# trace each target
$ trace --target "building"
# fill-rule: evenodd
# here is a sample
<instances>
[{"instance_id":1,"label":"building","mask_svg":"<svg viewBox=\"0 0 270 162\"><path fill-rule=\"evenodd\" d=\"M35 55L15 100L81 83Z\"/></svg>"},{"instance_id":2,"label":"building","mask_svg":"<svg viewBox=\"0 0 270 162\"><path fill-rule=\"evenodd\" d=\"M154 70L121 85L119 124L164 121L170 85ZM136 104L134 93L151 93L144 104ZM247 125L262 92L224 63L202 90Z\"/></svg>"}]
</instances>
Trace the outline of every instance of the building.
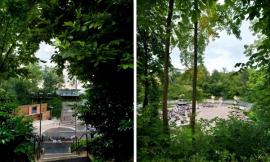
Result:
<instances>
[{"instance_id":1,"label":"building","mask_svg":"<svg viewBox=\"0 0 270 162\"><path fill-rule=\"evenodd\" d=\"M56 91L57 94L63 98L70 99L75 99L81 95L82 93L80 89L60 89Z\"/></svg>"},{"instance_id":2,"label":"building","mask_svg":"<svg viewBox=\"0 0 270 162\"><path fill-rule=\"evenodd\" d=\"M42 116L41 120L46 120L50 119L51 116L50 111L46 110L48 109L48 104L46 103L42 103L40 109L40 104L23 105L19 106L18 109L18 113L24 115L29 116L33 118L33 120L40 120L40 111L41 113L41 118Z\"/></svg>"}]
</instances>

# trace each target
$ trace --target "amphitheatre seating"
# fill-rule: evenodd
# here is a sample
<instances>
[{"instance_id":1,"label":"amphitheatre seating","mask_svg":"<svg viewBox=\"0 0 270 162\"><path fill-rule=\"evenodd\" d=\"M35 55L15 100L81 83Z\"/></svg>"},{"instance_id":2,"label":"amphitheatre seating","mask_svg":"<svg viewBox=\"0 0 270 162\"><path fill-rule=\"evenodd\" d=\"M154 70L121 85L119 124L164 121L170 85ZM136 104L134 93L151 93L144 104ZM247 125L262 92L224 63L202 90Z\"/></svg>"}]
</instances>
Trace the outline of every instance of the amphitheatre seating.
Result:
<instances>
[{"instance_id":1,"label":"amphitheatre seating","mask_svg":"<svg viewBox=\"0 0 270 162\"><path fill-rule=\"evenodd\" d=\"M188 122L187 120L187 116L190 112L190 108L189 104L185 103L181 102L183 103L177 103L175 108L172 108L174 109L168 111L168 115L169 121L172 123L176 123L174 124L179 125L184 124Z\"/></svg>"}]
</instances>

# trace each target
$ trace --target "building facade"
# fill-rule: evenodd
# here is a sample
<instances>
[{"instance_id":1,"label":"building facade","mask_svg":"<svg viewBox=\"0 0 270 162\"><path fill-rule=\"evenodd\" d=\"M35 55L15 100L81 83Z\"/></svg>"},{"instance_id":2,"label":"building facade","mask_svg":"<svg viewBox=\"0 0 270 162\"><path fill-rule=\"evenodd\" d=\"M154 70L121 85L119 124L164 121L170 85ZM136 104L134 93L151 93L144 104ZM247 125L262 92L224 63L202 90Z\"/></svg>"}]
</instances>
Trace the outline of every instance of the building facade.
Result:
<instances>
[{"instance_id":1,"label":"building facade","mask_svg":"<svg viewBox=\"0 0 270 162\"><path fill-rule=\"evenodd\" d=\"M46 103L42 103L41 105L39 104L23 105L19 106L18 109L18 113L23 115L32 117L34 121L35 120L40 120L40 116L41 118L41 120L47 120L51 118L51 116L50 111L46 110L48 109L48 104Z\"/></svg>"}]
</instances>

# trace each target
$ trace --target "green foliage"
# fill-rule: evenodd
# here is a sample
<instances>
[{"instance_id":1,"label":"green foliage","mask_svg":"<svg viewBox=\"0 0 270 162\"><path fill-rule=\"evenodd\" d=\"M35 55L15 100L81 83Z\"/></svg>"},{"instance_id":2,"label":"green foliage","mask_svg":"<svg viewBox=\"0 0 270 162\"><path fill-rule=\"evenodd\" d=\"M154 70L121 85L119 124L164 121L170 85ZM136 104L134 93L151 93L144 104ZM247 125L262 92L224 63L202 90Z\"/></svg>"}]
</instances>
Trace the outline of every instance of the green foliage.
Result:
<instances>
[{"instance_id":1,"label":"green foliage","mask_svg":"<svg viewBox=\"0 0 270 162\"><path fill-rule=\"evenodd\" d=\"M252 44L248 46L248 45L245 46L246 50L246 54L249 58L249 59L246 64L242 63L237 64L237 66L241 66L243 70L249 67L256 67L265 68L265 67L269 69L269 49L270 31L268 25L270 22L270 18L269 14L270 10L268 7L264 7L270 5L270 1L259 1L261 0L249 1L241 0L242 4L238 7L242 9L237 12L236 11L237 16L241 15L241 17L246 17L246 19L250 20L254 23L252 23L252 28L255 34L259 35L258 40L257 40Z\"/></svg>"},{"instance_id":2,"label":"green foliage","mask_svg":"<svg viewBox=\"0 0 270 162\"><path fill-rule=\"evenodd\" d=\"M151 100L158 100L160 93L158 89L162 78L161 77L162 70L161 63L164 51L162 41L160 36L156 33L151 31L147 31L143 25L139 28L138 33L138 40L137 44L138 50L138 59L137 63L138 69L138 90L137 90L139 95L138 97L138 101L144 103L144 107L145 106L149 103L154 102L156 102Z\"/></svg>"},{"instance_id":3,"label":"green foliage","mask_svg":"<svg viewBox=\"0 0 270 162\"><path fill-rule=\"evenodd\" d=\"M16 102L15 104L15 99L7 93L2 89L0 89L0 97L1 95L0 104L0 149L1 161L18 161L25 162L30 161L33 157L33 145L30 141L32 134L33 129L32 126L32 121L29 119L15 114L17 106Z\"/></svg>"},{"instance_id":4,"label":"green foliage","mask_svg":"<svg viewBox=\"0 0 270 162\"><path fill-rule=\"evenodd\" d=\"M44 67L46 68L42 70L43 87L43 91L46 93L56 93L57 88L60 88L63 83L64 83L64 79L62 74L59 75L56 68Z\"/></svg>"},{"instance_id":5,"label":"green foliage","mask_svg":"<svg viewBox=\"0 0 270 162\"><path fill-rule=\"evenodd\" d=\"M248 69L250 74L250 79L248 83L248 87L249 91L247 98L251 100L254 104L253 109L253 118L264 127L269 130L269 106L268 106L270 102L269 97L269 85L270 81L269 68L270 70L269 61L269 49L270 31L268 25L270 21L269 13L270 11L269 7L264 7L270 5L270 1L259 1L261 0L249 1L241 0L241 5L237 5L240 9L234 14L240 15L248 20L253 21L251 26L258 39L254 43L249 45L245 45L245 53L249 60L245 63L239 63L235 66L240 66L242 71ZM228 2L234 2L233 0Z\"/></svg>"},{"instance_id":6,"label":"green foliage","mask_svg":"<svg viewBox=\"0 0 270 162\"><path fill-rule=\"evenodd\" d=\"M42 39L54 45L59 49L53 56L52 60L57 63L59 69L67 68L71 76L75 76L84 84L87 90L86 101L85 105L79 108L80 117L88 124L93 125L101 136L97 145L90 145L89 150L96 156L100 156L106 160L127 161L132 157L133 151L133 123L133 68L133 22L132 1L128 0L110 1L111 0L97 1L91 1L77 0L65 1L56 0L52 1L44 1L40 4L41 10L41 17L37 27L48 34ZM109 154L102 154L107 151ZM52 37L56 39L51 40Z\"/></svg>"},{"instance_id":7,"label":"green foliage","mask_svg":"<svg viewBox=\"0 0 270 162\"><path fill-rule=\"evenodd\" d=\"M247 89L248 73L244 71L240 73L222 71L224 72L219 72L215 70L210 77L209 75L206 80L202 82L202 88L207 97L209 97L212 95L219 97L222 97L226 99L233 99L234 96L246 97L247 92L248 94L246 87Z\"/></svg>"},{"instance_id":8,"label":"green foliage","mask_svg":"<svg viewBox=\"0 0 270 162\"><path fill-rule=\"evenodd\" d=\"M62 101L61 97L54 95L52 99L48 101L48 105L52 114L52 117L60 118L62 109Z\"/></svg>"},{"instance_id":9,"label":"green foliage","mask_svg":"<svg viewBox=\"0 0 270 162\"><path fill-rule=\"evenodd\" d=\"M160 89L161 89L160 84L162 81L162 72L163 68L162 66L164 59L164 46L166 17L168 5L166 1L154 0L155 1L148 0L150 1L138 1L138 14L137 18L138 22L137 43L137 57L138 89L138 101L142 103L144 108L150 103L155 102L159 99L161 94Z\"/></svg>"},{"instance_id":10,"label":"green foliage","mask_svg":"<svg viewBox=\"0 0 270 162\"><path fill-rule=\"evenodd\" d=\"M184 99L191 100L192 96L192 84L193 68L191 68L186 70L181 74L182 73L178 73L173 76L171 76L171 80L169 88L169 99L174 100L180 99ZM209 74L205 67L203 65L199 65L198 68L198 77L197 96L197 100L199 100L199 101L207 97L205 93L203 88L203 84L209 79Z\"/></svg>"},{"instance_id":11,"label":"green foliage","mask_svg":"<svg viewBox=\"0 0 270 162\"><path fill-rule=\"evenodd\" d=\"M0 75L1 83L4 78L20 76L25 75L28 73L26 66L31 63L38 61L34 54L34 53L39 47L40 40L36 37L40 33L31 29L35 27L35 22L38 18L38 10L36 1L22 0L2 0L0 8L0 21L1 19L0 28L0 40L1 44L0 49Z\"/></svg>"},{"instance_id":12,"label":"green foliage","mask_svg":"<svg viewBox=\"0 0 270 162\"><path fill-rule=\"evenodd\" d=\"M30 92L34 92L38 90L38 85L41 79L41 73L39 67L38 68L37 64L31 64L26 67L26 68L28 71L27 77L12 78L2 81L1 88L5 89L7 92L15 97L17 101L20 105L29 104L32 102L30 95L29 97Z\"/></svg>"},{"instance_id":13,"label":"green foliage","mask_svg":"<svg viewBox=\"0 0 270 162\"><path fill-rule=\"evenodd\" d=\"M193 137L195 142L192 146L192 135L190 127L181 127L172 129L170 139L166 136L162 135L162 130L161 123L158 127L158 122L153 120L147 124L143 124L149 116L148 117L144 116L142 121L140 115L138 119L143 123L138 123L138 133L143 130L143 136L138 136L138 159L141 161L185 161L225 161L263 161L263 159L269 159L269 133L260 125L251 122L239 120L232 116L229 120L217 119L210 121L202 122L202 125L197 127L196 133Z\"/></svg>"},{"instance_id":14,"label":"green foliage","mask_svg":"<svg viewBox=\"0 0 270 162\"><path fill-rule=\"evenodd\" d=\"M155 107L151 106L148 106L138 112L138 119L137 128L138 136L137 140L138 156L138 161L149 161L154 160L153 157L162 158L162 156L159 156L165 154L168 148L168 138L166 134L165 135L163 129L162 125L162 121L158 116L158 111Z\"/></svg>"},{"instance_id":15,"label":"green foliage","mask_svg":"<svg viewBox=\"0 0 270 162\"><path fill-rule=\"evenodd\" d=\"M222 71L224 72L219 72L216 70L210 75L206 68L201 65L198 68L198 84L197 88L198 98L199 101L206 98L210 98L212 95L218 97L222 97L226 99L233 99L234 96L239 96L246 100L250 101L252 100L248 100L247 95L249 93L253 93L247 89L249 79L249 75L247 71L239 72L241 73ZM171 76L171 80L169 90L169 98L172 100L176 100L181 98L191 100L191 94L192 90L191 86L192 80L192 69L188 69L181 74L177 73L175 76Z\"/></svg>"},{"instance_id":16,"label":"green foliage","mask_svg":"<svg viewBox=\"0 0 270 162\"><path fill-rule=\"evenodd\" d=\"M172 128L170 138L162 133L162 127L160 117L157 112L159 108L159 100L150 101L146 107L138 110L138 160L141 161L269 161L269 118L270 114L269 85L270 81L269 72L269 38L270 34L269 25L269 6L269 1L226 0L225 4L221 4L217 1L177 1L174 9L172 43L180 49L180 60L188 67L192 66L193 39L192 26L194 22L198 21L199 25L199 33L198 37L199 49L199 63L203 63L203 51L209 39L218 37L217 31L225 29L229 34L233 33L238 38L240 38L239 27L244 19L253 20L252 25L255 34L259 35L259 39L253 44L245 47L249 60L246 64L240 63L236 65L243 67L240 73L222 71L222 72L214 71L211 75L205 70L198 68L198 86L197 90L202 92L201 94L202 98L209 97L212 95L228 99L232 99L235 95L239 96L243 99L254 103L252 110L246 114L251 118L246 121L239 120L233 117L227 120L215 119L212 121L203 123L200 127L197 128L195 136L192 136L190 129L184 127L176 128ZM153 78L159 78L158 72L161 67L156 66L150 67L157 62L161 64L162 57L159 57L159 53L152 48L151 44L157 44L152 37L157 36L161 40L164 35L166 11L167 3L153 0L145 1L138 1L138 56L139 64L138 68L139 98L140 102L144 100L143 96L148 96L153 91L159 91L160 88L154 87L149 88L149 82L145 82ZM183 74L171 75L170 81L171 83L169 94L170 99L187 98L191 99L191 82L193 75L193 68L188 68ZM165 46L161 43L157 49L161 49ZM194 7L195 2L198 2L198 8ZM145 90L150 91L145 94ZM246 69L249 67L253 69Z\"/></svg>"},{"instance_id":17,"label":"green foliage","mask_svg":"<svg viewBox=\"0 0 270 162\"><path fill-rule=\"evenodd\" d=\"M250 101L254 103L252 110L254 120L262 124L265 128L269 129L269 122L270 124L269 116L269 112L270 108L269 105L270 101L269 98L269 94L270 86L268 77L268 71L262 68L257 70L253 69L249 70L250 79L249 79L247 88L249 93L248 93L247 97Z\"/></svg>"},{"instance_id":18,"label":"green foliage","mask_svg":"<svg viewBox=\"0 0 270 162\"><path fill-rule=\"evenodd\" d=\"M230 154L234 153L235 154L235 158L239 160L242 158L250 159L251 157L255 158L259 158L261 153L264 152L269 149L269 143L268 145L269 136L265 130L264 128L259 125L245 121L237 120L237 119L233 117L226 121L224 120L218 120L214 122L216 123L215 127L211 129L209 133L212 136L213 148L219 152L225 150L229 151Z\"/></svg>"},{"instance_id":19,"label":"green foliage","mask_svg":"<svg viewBox=\"0 0 270 162\"><path fill-rule=\"evenodd\" d=\"M115 152L113 152L109 150L113 150L113 141L102 137L102 136L98 137L97 137L91 140L89 140L88 145L88 149L91 154L95 155L95 159L98 161L104 161L104 159L108 159L112 157L114 153ZM129 160L125 160L123 161L127 161Z\"/></svg>"},{"instance_id":20,"label":"green foliage","mask_svg":"<svg viewBox=\"0 0 270 162\"><path fill-rule=\"evenodd\" d=\"M197 19L199 28L198 37L198 62L203 64L203 54L206 47L210 39L214 39L219 37L218 31L222 30L226 30L229 34L233 33L237 38L240 38L240 33L239 29L241 24L241 19L237 17L232 19L232 14L234 13L236 8L233 3L229 4L221 5L218 1L210 0L205 1L199 0L197 1L198 5L196 9L194 8L195 1L185 1L179 0L176 1L175 18L175 23L173 26L173 36L172 40L173 46L179 48L180 52L180 60L187 68L191 68L193 64L193 38L193 24ZM238 4L240 2L234 2Z\"/></svg>"},{"instance_id":21,"label":"green foliage","mask_svg":"<svg viewBox=\"0 0 270 162\"><path fill-rule=\"evenodd\" d=\"M71 146L71 150L75 151L75 150L80 152L81 151L85 151L87 147L87 144L86 139L82 139L78 141L77 146L76 143L72 143ZM90 141L89 142L90 144Z\"/></svg>"}]
</instances>

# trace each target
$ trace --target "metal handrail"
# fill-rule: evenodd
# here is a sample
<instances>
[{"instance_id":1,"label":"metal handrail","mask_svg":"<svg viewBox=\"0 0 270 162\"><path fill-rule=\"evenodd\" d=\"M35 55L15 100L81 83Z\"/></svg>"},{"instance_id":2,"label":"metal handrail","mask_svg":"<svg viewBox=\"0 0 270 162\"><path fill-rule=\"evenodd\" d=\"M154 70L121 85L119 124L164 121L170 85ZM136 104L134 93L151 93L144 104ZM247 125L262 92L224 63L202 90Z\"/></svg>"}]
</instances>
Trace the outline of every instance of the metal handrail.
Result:
<instances>
[{"instance_id":1,"label":"metal handrail","mask_svg":"<svg viewBox=\"0 0 270 162\"><path fill-rule=\"evenodd\" d=\"M38 161L41 157L42 153L42 139L43 138L39 137L40 138L34 137L34 152L36 156L36 158ZM37 148L36 145L36 141L37 143Z\"/></svg>"},{"instance_id":2,"label":"metal handrail","mask_svg":"<svg viewBox=\"0 0 270 162\"><path fill-rule=\"evenodd\" d=\"M84 135L85 137L86 135L86 133L83 133L78 139L76 136L74 141L73 139L72 145L75 145L75 148L70 151L72 152L78 151L78 149L77 141L80 141ZM77 139L76 140L76 138L77 138Z\"/></svg>"}]
</instances>

